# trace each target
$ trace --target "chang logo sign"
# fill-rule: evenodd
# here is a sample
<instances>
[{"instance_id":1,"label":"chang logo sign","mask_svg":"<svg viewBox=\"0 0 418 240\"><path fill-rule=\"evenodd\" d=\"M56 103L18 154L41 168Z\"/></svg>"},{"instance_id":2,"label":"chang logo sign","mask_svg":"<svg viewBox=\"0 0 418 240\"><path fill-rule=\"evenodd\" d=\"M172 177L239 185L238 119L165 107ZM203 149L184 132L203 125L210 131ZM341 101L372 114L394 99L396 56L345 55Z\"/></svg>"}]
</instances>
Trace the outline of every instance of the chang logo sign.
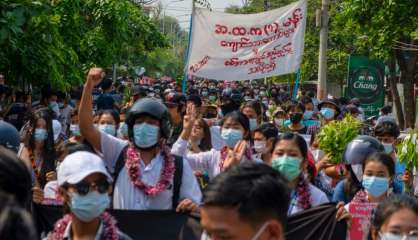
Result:
<instances>
[{"instance_id":1,"label":"chang logo sign","mask_svg":"<svg viewBox=\"0 0 418 240\"><path fill-rule=\"evenodd\" d=\"M349 90L353 96L358 98L365 103L374 101L376 97L380 94L383 89L383 78L380 73L376 68L372 66L366 67L361 67L356 70L352 74L349 85Z\"/></svg>"}]
</instances>

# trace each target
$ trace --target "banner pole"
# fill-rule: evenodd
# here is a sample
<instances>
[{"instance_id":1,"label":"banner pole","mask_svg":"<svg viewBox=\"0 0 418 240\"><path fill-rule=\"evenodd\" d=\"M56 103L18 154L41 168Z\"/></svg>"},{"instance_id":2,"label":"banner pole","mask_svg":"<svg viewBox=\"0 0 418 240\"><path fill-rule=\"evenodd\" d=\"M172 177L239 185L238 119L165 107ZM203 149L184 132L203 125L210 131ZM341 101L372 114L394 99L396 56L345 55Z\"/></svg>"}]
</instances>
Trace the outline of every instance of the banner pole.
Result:
<instances>
[{"instance_id":1,"label":"banner pole","mask_svg":"<svg viewBox=\"0 0 418 240\"><path fill-rule=\"evenodd\" d=\"M301 72L300 68L299 68L296 73L296 78L294 87L292 97L293 100L296 100L297 96L297 94L298 90L301 77Z\"/></svg>"},{"instance_id":2,"label":"banner pole","mask_svg":"<svg viewBox=\"0 0 418 240\"><path fill-rule=\"evenodd\" d=\"M185 56L185 61L184 74L182 82L182 93L185 94L186 94L187 86L188 70L187 66L188 66L189 57L191 44L191 38L193 22L193 14L195 10L195 2L196 1L192 0L192 13L190 19L189 30L188 41L188 45L187 50Z\"/></svg>"}]
</instances>

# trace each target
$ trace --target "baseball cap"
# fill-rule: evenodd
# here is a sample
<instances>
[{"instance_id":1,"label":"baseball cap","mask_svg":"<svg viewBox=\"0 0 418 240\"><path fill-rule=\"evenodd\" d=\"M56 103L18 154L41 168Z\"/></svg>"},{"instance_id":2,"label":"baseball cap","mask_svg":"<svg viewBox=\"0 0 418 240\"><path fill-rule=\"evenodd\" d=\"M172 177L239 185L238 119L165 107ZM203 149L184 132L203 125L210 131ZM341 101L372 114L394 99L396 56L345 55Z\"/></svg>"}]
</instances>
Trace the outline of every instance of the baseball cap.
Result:
<instances>
[{"instance_id":1,"label":"baseball cap","mask_svg":"<svg viewBox=\"0 0 418 240\"><path fill-rule=\"evenodd\" d=\"M78 183L91 174L96 173L100 173L104 174L109 182L112 182L112 178L106 169L103 161L98 155L85 151L78 151L67 156L59 166L57 173L58 186L61 186L65 183L74 184Z\"/></svg>"}]
</instances>

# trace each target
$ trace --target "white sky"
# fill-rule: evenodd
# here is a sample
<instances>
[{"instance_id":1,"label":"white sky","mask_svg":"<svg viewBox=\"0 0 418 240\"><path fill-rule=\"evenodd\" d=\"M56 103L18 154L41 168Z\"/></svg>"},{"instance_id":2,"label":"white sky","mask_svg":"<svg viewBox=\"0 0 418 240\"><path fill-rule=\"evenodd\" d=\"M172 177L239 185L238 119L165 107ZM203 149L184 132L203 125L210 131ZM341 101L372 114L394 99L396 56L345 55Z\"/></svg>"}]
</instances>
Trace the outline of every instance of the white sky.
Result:
<instances>
[{"instance_id":1,"label":"white sky","mask_svg":"<svg viewBox=\"0 0 418 240\"><path fill-rule=\"evenodd\" d=\"M160 0L165 10L165 14L171 16L176 17L180 23L181 27L185 29L189 27L190 16L192 7L192 0ZM208 0L210 3L214 11L224 11L225 8L231 5L237 5L242 6L241 0Z\"/></svg>"}]
</instances>

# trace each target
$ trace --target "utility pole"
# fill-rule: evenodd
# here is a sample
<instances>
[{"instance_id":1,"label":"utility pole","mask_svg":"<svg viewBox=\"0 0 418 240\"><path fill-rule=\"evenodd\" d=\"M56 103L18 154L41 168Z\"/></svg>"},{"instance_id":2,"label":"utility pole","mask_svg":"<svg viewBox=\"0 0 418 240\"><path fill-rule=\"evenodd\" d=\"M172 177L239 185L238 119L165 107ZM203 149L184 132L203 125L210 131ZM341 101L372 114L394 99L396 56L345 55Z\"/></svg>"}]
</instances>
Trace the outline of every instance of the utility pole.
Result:
<instances>
[{"instance_id":1,"label":"utility pole","mask_svg":"<svg viewBox=\"0 0 418 240\"><path fill-rule=\"evenodd\" d=\"M320 27L320 43L319 54L318 77L317 98L321 100L322 99L326 98L327 94L327 63L328 29L328 23L329 17L328 12L329 4L329 0L322 0L322 5L320 11L318 8L316 18L317 16L317 23Z\"/></svg>"}]
</instances>

